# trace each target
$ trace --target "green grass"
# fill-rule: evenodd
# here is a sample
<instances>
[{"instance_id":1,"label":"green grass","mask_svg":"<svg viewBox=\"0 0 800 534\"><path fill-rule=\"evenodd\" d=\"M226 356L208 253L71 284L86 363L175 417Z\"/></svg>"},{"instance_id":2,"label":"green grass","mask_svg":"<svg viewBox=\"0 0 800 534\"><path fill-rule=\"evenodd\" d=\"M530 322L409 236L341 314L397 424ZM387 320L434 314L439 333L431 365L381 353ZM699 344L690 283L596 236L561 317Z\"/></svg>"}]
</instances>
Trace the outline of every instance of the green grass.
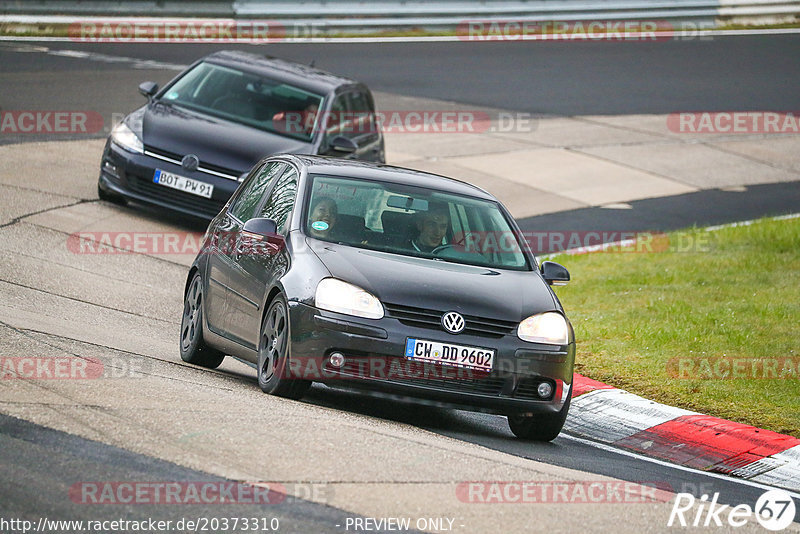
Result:
<instances>
[{"instance_id":1,"label":"green grass","mask_svg":"<svg viewBox=\"0 0 800 534\"><path fill-rule=\"evenodd\" d=\"M800 219L762 220L750 225L710 231L694 230L670 234L670 247L653 253L598 252L581 256L560 255L552 258L569 268L573 281L557 292L575 328L578 346L575 371L653 400L800 437L800 254ZM702 363L714 365L718 358L761 359L754 375L751 360L736 368L737 377L722 378ZM762 363L777 364L778 373L771 372L765 379Z\"/></svg>"}]
</instances>

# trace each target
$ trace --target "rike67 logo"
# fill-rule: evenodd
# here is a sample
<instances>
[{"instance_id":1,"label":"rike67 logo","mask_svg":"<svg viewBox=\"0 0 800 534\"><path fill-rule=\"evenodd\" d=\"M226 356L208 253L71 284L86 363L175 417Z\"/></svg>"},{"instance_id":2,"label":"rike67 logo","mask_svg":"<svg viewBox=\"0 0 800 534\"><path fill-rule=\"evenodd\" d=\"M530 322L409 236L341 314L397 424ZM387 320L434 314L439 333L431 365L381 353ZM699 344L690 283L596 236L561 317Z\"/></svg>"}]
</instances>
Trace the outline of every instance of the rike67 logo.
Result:
<instances>
[{"instance_id":1,"label":"rike67 logo","mask_svg":"<svg viewBox=\"0 0 800 534\"><path fill-rule=\"evenodd\" d=\"M746 525L754 516L760 525L771 531L779 531L785 529L795 520L796 508L794 500L788 492L778 489L774 489L766 492L759 497L754 508L747 504L740 504L732 507L728 505L722 505L718 503L720 493L714 493L710 501L708 495L702 495L698 500L690 493L677 493L667 526L694 527L708 528L713 527L737 528Z\"/></svg>"}]
</instances>

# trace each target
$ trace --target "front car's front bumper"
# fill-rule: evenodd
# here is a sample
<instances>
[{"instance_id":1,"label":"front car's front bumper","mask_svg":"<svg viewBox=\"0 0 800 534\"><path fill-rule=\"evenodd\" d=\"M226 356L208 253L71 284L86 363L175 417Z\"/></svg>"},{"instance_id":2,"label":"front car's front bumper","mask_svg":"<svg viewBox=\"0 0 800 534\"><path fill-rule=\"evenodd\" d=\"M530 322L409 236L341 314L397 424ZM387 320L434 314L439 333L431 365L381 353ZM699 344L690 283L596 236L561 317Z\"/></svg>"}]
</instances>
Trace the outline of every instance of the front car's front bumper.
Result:
<instances>
[{"instance_id":1,"label":"front car's front bumper","mask_svg":"<svg viewBox=\"0 0 800 534\"><path fill-rule=\"evenodd\" d=\"M440 328L409 326L391 315L375 321L325 311L293 301L290 305L292 348L288 372L293 378L308 379L330 385L363 389L395 396L408 397L459 408L503 414L538 414L560 412L571 391L575 351L575 342L565 346L552 346L521 341L514 334L490 337L468 334L451 335ZM492 372L488 374L434 364L408 361L404 356L407 338L423 339L468 346L491 348L497 350ZM553 392L546 398L538 397L537 386L546 381L553 385ZM338 368L332 366L328 357L335 352L344 354L345 364Z\"/></svg>"}]
</instances>

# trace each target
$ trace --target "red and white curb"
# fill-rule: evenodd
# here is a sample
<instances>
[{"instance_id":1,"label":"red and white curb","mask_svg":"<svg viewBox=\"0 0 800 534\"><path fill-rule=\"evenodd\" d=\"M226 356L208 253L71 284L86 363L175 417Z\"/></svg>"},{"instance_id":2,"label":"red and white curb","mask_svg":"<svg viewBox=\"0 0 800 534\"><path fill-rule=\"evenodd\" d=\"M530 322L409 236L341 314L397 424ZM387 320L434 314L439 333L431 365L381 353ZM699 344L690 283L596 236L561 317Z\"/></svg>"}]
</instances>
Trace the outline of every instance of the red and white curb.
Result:
<instances>
[{"instance_id":1,"label":"red and white curb","mask_svg":"<svg viewBox=\"0 0 800 534\"><path fill-rule=\"evenodd\" d=\"M572 393L572 404L564 429L572 434L626 449L641 454L699 470L724 474L794 491L800 491L800 439L790 436L661 404L594 380L575 374Z\"/></svg>"}]
</instances>

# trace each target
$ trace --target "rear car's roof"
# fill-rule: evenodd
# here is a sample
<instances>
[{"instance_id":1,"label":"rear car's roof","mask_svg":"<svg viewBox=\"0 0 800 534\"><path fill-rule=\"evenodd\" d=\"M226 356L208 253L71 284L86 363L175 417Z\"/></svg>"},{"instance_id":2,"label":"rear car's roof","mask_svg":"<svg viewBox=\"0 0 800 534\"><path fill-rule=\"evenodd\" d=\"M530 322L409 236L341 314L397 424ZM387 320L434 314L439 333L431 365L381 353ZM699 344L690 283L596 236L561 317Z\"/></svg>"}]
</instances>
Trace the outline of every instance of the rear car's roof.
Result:
<instances>
[{"instance_id":1,"label":"rear car's roof","mask_svg":"<svg viewBox=\"0 0 800 534\"><path fill-rule=\"evenodd\" d=\"M203 60L249 72L272 79L280 80L300 88L319 94L326 94L340 86L357 84L357 81L343 77L305 65L263 55L237 51L221 51L205 56Z\"/></svg>"}]
</instances>

